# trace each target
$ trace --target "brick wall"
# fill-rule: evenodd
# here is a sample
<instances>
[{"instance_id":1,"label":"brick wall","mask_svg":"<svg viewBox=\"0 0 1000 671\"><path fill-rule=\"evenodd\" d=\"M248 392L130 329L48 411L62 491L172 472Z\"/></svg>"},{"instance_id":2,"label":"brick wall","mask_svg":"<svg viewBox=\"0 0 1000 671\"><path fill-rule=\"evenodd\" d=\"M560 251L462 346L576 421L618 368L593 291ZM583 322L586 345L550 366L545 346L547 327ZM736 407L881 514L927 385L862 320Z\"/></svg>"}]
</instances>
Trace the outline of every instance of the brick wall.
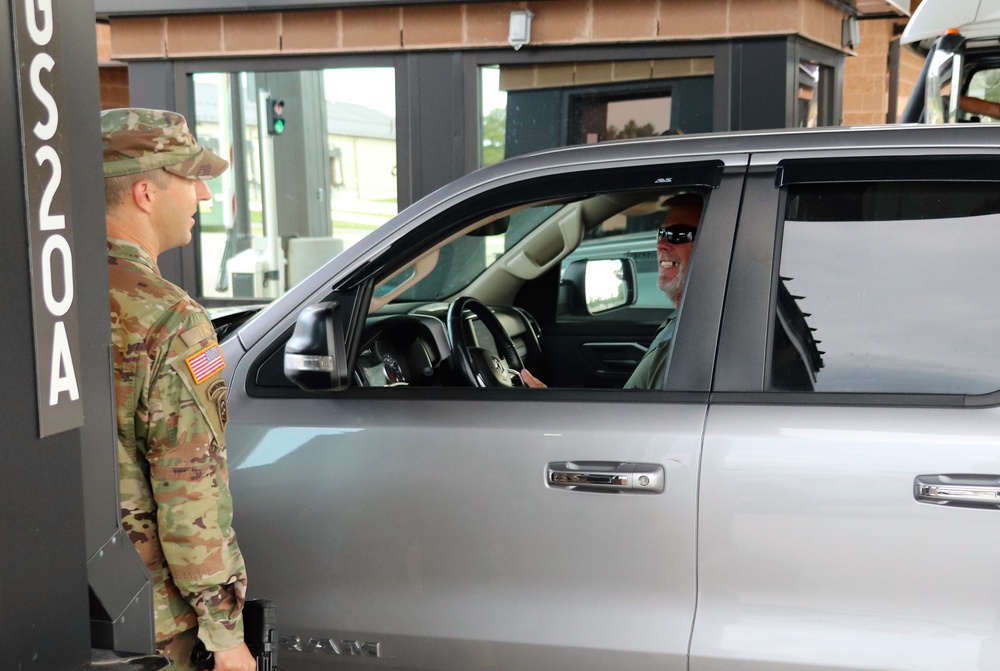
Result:
<instances>
[{"instance_id":1,"label":"brick wall","mask_svg":"<svg viewBox=\"0 0 1000 671\"><path fill-rule=\"evenodd\" d=\"M107 23L96 23L96 37L98 57L98 63L103 64L111 60L111 50L110 27Z\"/></svg>"},{"instance_id":2,"label":"brick wall","mask_svg":"<svg viewBox=\"0 0 1000 671\"><path fill-rule=\"evenodd\" d=\"M99 68L100 86L100 98L102 110L129 106L130 102L128 72L126 67L119 66L115 67L103 67Z\"/></svg>"},{"instance_id":3,"label":"brick wall","mask_svg":"<svg viewBox=\"0 0 1000 671\"><path fill-rule=\"evenodd\" d=\"M111 20L111 56L116 59L230 56L506 47L510 12L529 6L523 2L501 2L484 4L363 8L143 18L116 18ZM823 0L533 0L532 45L553 46L798 34L840 50L842 12Z\"/></svg>"},{"instance_id":4,"label":"brick wall","mask_svg":"<svg viewBox=\"0 0 1000 671\"><path fill-rule=\"evenodd\" d=\"M859 125L882 124L887 122L889 86L889 51L891 41L898 38L893 29L894 24L904 24L903 20L871 20L860 22L861 42L856 51L856 56L846 59L844 72L843 125ZM897 121L905 106L923 65L923 57L904 45L900 50L898 93L896 104L897 118L890 121Z\"/></svg>"},{"instance_id":5,"label":"brick wall","mask_svg":"<svg viewBox=\"0 0 1000 671\"><path fill-rule=\"evenodd\" d=\"M99 73L101 110L129 106L129 95L127 66L123 63L113 61L111 55L111 48L110 25L103 23L96 23L96 30Z\"/></svg>"},{"instance_id":6,"label":"brick wall","mask_svg":"<svg viewBox=\"0 0 1000 671\"><path fill-rule=\"evenodd\" d=\"M116 18L97 26L99 60L101 64L102 108L128 105L127 72L120 63L132 59L381 52L406 50L506 48L510 11L530 7L534 14L531 46L552 46L707 39L797 34L840 50L842 12L823 0L534 0L528 2L502 2L458 5L386 7L141 18ZM844 125L884 124L888 107L888 55L894 20L861 20L861 42L855 54L845 59L843 110ZM901 51L897 110L901 113L922 65L922 59L905 46ZM920 0L912 0L913 10Z\"/></svg>"},{"instance_id":7,"label":"brick wall","mask_svg":"<svg viewBox=\"0 0 1000 671\"><path fill-rule=\"evenodd\" d=\"M856 49L856 56L846 59L844 68L843 121L844 125L865 125L885 123L886 119L889 76L888 71L889 43L893 36L892 29L893 22L882 20L868 20L859 22L860 34L860 43Z\"/></svg>"}]
</instances>

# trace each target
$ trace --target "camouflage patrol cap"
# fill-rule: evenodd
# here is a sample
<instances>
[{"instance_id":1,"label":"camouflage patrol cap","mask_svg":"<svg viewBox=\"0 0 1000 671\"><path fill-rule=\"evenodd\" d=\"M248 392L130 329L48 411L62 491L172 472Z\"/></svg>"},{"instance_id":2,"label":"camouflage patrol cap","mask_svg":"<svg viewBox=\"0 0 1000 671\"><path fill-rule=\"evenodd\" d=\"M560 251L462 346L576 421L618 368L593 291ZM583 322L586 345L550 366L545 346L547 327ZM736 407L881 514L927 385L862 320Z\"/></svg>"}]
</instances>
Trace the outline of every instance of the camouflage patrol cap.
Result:
<instances>
[{"instance_id":1,"label":"camouflage patrol cap","mask_svg":"<svg viewBox=\"0 0 1000 671\"><path fill-rule=\"evenodd\" d=\"M136 108L121 108L102 111L101 116L103 155L103 171L105 177L115 177L139 173L160 168L184 178L206 180L217 176L227 169L229 163L209 150L198 145L189 130L183 115L170 111Z\"/></svg>"}]
</instances>

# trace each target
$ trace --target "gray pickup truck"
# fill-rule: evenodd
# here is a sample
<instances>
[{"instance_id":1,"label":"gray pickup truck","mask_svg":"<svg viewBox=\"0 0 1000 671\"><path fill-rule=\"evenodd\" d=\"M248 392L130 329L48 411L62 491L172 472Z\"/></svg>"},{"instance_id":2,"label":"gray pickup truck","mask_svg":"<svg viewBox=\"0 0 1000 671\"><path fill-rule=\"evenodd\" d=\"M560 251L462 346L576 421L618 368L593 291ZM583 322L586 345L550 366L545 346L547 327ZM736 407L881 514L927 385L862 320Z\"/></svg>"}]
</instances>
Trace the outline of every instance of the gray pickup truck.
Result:
<instances>
[{"instance_id":1,"label":"gray pickup truck","mask_svg":"<svg viewBox=\"0 0 1000 671\"><path fill-rule=\"evenodd\" d=\"M1000 664L1000 256L1000 127L957 125L683 136L568 148L517 158L468 175L411 206L222 339L230 385L228 442L238 537L249 565L251 595L278 603L280 668L732 671L993 670ZM651 275L672 266L656 254L657 230L669 199L691 192L704 201L680 304L659 297ZM665 371L649 388L623 388L666 319L673 329ZM549 387L518 385L524 367Z\"/></svg>"}]
</instances>

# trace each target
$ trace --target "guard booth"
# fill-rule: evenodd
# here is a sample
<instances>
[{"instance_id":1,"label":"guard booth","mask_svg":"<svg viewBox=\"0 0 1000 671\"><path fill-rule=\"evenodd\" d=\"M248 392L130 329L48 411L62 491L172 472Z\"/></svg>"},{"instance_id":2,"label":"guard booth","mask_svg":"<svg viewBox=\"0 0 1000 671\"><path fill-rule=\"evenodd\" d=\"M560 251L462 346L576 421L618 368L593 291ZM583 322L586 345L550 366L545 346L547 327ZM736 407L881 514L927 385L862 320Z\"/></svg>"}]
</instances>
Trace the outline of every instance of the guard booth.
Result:
<instances>
[{"instance_id":1,"label":"guard booth","mask_svg":"<svg viewBox=\"0 0 1000 671\"><path fill-rule=\"evenodd\" d=\"M92 0L4 0L0 5L4 29L0 37L0 147L5 223L0 234L0 265L3 269L0 304L5 336L0 351L0 423L3 427L0 495L0 669L55 671L86 668L105 656L94 648L151 654L154 640L148 574L120 527L111 368L109 313L99 116L99 90Z\"/></svg>"},{"instance_id":2,"label":"guard booth","mask_svg":"<svg viewBox=\"0 0 1000 671\"><path fill-rule=\"evenodd\" d=\"M252 2L151 0L94 0L98 18L109 37L109 56L102 71L127 81L132 103L185 112L197 137L233 160L233 169L209 184L214 199L202 204L193 244L160 257L161 271L207 307L234 309L266 302L417 200L460 176L500 160L538 150L631 137L840 124L843 112L845 62L857 51L860 19L881 23L908 16L910 3L902 0L752 0L653 0L517 3L486 0L256 0ZM280 134L270 133L262 94L285 102L287 125Z\"/></svg>"}]
</instances>

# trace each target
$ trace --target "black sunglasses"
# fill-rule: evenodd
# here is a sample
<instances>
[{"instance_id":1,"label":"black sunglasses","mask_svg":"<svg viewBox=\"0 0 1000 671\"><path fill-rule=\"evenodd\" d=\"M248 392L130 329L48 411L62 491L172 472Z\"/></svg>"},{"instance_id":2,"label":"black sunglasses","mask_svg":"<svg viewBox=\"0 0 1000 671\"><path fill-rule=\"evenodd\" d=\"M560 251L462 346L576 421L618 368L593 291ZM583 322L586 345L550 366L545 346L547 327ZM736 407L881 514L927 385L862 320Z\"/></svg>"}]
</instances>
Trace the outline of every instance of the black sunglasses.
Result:
<instances>
[{"instance_id":1,"label":"black sunglasses","mask_svg":"<svg viewBox=\"0 0 1000 671\"><path fill-rule=\"evenodd\" d=\"M669 244L679 244L692 243L695 239L696 227L682 224L674 224L669 226L659 228L657 232L657 240L661 240L665 239Z\"/></svg>"}]
</instances>

